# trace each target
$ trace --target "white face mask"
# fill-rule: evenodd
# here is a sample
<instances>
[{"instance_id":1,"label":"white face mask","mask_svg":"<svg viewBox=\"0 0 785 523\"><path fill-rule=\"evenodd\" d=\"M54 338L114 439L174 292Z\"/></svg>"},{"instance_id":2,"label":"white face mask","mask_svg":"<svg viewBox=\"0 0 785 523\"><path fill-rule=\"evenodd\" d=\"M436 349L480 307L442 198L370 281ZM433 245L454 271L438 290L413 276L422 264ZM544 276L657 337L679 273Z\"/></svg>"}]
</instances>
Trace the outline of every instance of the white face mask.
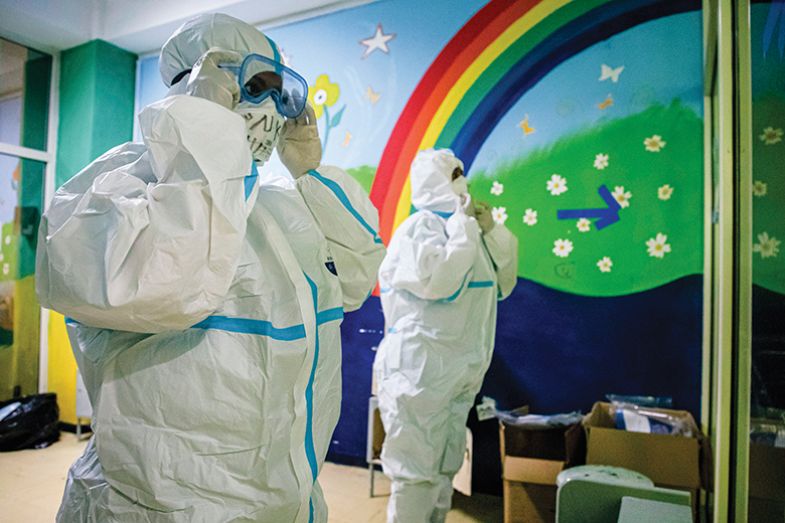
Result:
<instances>
[{"instance_id":1,"label":"white face mask","mask_svg":"<svg viewBox=\"0 0 785 523\"><path fill-rule=\"evenodd\" d=\"M460 196L468 193L468 184L465 176L460 176L451 182L451 186L454 193Z\"/></svg>"},{"instance_id":2,"label":"white face mask","mask_svg":"<svg viewBox=\"0 0 785 523\"><path fill-rule=\"evenodd\" d=\"M256 162L263 163L268 161L278 142L285 119L277 110L274 103L270 98L259 104L240 103L234 110L244 118L247 130L247 137L251 150L253 158Z\"/></svg>"}]
</instances>

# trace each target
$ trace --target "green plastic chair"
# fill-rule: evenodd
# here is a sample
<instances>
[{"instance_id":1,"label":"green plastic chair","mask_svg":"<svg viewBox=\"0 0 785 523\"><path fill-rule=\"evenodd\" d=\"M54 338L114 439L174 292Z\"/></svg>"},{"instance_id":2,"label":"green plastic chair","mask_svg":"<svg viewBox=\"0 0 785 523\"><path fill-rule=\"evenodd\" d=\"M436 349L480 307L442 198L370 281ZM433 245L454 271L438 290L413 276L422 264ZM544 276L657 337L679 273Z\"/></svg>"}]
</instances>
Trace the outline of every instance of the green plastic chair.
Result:
<instances>
[{"instance_id":1,"label":"green plastic chair","mask_svg":"<svg viewBox=\"0 0 785 523\"><path fill-rule=\"evenodd\" d=\"M558 486L556 523L603 523L624 522L644 523L650 521L660 523L692 523L691 497L689 492L655 487L648 478L632 471L616 468L586 466L567 470L561 474L571 473L557 480ZM645 513L648 519L643 519L641 515Z\"/></svg>"}]
</instances>

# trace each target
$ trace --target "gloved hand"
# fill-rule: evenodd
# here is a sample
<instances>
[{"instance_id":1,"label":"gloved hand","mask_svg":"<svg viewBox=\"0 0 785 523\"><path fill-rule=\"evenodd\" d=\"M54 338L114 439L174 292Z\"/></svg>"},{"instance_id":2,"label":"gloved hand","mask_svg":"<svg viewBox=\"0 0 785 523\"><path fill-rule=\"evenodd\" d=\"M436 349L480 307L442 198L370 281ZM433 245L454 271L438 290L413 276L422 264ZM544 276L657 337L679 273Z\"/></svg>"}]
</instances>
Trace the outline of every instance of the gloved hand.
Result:
<instances>
[{"instance_id":1,"label":"gloved hand","mask_svg":"<svg viewBox=\"0 0 785 523\"><path fill-rule=\"evenodd\" d=\"M476 208L473 200L470 195L467 193L459 196L460 200L461 207L466 215L470 217L476 217Z\"/></svg>"},{"instance_id":2,"label":"gloved hand","mask_svg":"<svg viewBox=\"0 0 785 523\"><path fill-rule=\"evenodd\" d=\"M478 202L475 208L475 216L484 235L488 233L494 228L495 224L489 206L483 202Z\"/></svg>"},{"instance_id":3,"label":"gloved hand","mask_svg":"<svg viewBox=\"0 0 785 523\"><path fill-rule=\"evenodd\" d=\"M280 159L295 179L299 178L310 170L318 168L321 163L322 153L322 145L319 138L315 113L310 104L306 104L305 108L300 116L295 119L287 119L284 123L277 149Z\"/></svg>"},{"instance_id":4,"label":"gloved hand","mask_svg":"<svg viewBox=\"0 0 785 523\"><path fill-rule=\"evenodd\" d=\"M243 57L238 53L211 47L195 63L190 74L186 88L186 94L210 100L232 111L240 99L240 90L236 75L232 72L219 68L218 64L232 64L239 65Z\"/></svg>"}]
</instances>

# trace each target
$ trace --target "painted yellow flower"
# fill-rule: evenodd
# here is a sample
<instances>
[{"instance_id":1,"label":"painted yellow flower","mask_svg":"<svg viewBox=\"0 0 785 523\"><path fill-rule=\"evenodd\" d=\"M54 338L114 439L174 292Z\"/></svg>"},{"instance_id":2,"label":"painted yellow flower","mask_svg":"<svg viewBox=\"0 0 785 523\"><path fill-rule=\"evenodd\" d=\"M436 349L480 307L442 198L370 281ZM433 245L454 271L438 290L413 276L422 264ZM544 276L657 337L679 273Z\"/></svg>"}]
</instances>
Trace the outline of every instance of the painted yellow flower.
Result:
<instances>
[{"instance_id":1,"label":"painted yellow flower","mask_svg":"<svg viewBox=\"0 0 785 523\"><path fill-rule=\"evenodd\" d=\"M315 85L309 86L308 99L314 108L316 119L321 118L325 106L330 107L336 103L340 95L340 88L338 84L330 82L328 74L320 74L316 80Z\"/></svg>"}]
</instances>

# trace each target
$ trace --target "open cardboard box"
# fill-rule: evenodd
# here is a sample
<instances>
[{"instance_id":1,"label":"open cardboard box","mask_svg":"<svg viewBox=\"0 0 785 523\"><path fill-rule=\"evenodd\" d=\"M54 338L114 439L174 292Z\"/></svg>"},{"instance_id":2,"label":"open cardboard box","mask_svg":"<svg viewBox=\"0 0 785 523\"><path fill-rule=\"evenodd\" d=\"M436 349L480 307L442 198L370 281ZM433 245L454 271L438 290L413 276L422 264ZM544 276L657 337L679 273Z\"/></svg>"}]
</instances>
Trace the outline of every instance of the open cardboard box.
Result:
<instances>
[{"instance_id":1,"label":"open cardboard box","mask_svg":"<svg viewBox=\"0 0 785 523\"><path fill-rule=\"evenodd\" d=\"M573 437L569 427L544 430L527 430L500 422L500 447L503 473L504 523L555 522L556 504L556 480L559 473L569 466L567 456L576 452L568 452L568 448L579 439ZM528 408L524 407L512 412L523 415L528 413ZM571 428L581 430L579 425L575 425Z\"/></svg>"},{"instance_id":2,"label":"open cardboard box","mask_svg":"<svg viewBox=\"0 0 785 523\"><path fill-rule=\"evenodd\" d=\"M669 414L679 418L691 427L695 437L688 437L660 434L642 433L616 429L611 403L597 402L589 415L584 418L583 425L586 430L587 444L586 463L616 466L640 472L650 478L657 486L691 491L694 510L696 512L701 487L708 487L711 476L711 453L706 440L689 412L665 409L649 409Z\"/></svg>"},{"instance_id":3,"label":"open cardboard box","mask_svg":"<svg viewBox=\"0 0 785 523\"><path fill-rule=\"evenodd\" d=\"M750 446L749 477L749 521L782 521L785 511L785 448L770 447L753 443Z\"/></svg>"}]
</instances>

